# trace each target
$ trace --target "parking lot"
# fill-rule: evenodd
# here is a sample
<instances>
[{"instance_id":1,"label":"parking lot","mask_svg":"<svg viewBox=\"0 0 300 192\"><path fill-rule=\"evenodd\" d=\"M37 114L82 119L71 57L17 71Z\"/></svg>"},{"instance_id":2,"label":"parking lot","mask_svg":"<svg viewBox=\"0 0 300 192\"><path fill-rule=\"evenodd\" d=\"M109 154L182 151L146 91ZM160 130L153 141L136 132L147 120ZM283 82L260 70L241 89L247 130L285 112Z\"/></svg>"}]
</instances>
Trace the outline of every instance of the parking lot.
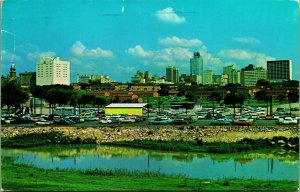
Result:
<instances>
[{"instance_id":1,"label":"parking lot","mask_svg":"<svg viewBox=\"0 0 300 192\"><path fill-rule=\"evenodd\" d=\"M215 126L219 125L223 126L236 125L269 126L275 126L279 125L279 118L283 119L290 116L291 113L285 108L274 108L273 116L268 115L267 109L259 107L257 108L246 107L242 108L242 111L236 107L235 118L233 116L234 112L232 108L224 107L216 107L214 111L210 108L192 109L150 109L148 114L148 109L144 109L144 115L141 117L133 115L108 115L98 114L96 110L87 116L72 116L38 115L28 114L20 117L13 115L7 116L3 115L1 121L3 127L10 126L30 127L43 126L64 126L83 127L126 126L137 126L160 125L170 124L175 126L180 125L203 126ZM299 122L299 115L294 115L296 111L292 111L293 119ZM237 121L242 121L248 124L238 124ZM298 110L296 114L300 111Z\"/></svg>"}]
</instances>

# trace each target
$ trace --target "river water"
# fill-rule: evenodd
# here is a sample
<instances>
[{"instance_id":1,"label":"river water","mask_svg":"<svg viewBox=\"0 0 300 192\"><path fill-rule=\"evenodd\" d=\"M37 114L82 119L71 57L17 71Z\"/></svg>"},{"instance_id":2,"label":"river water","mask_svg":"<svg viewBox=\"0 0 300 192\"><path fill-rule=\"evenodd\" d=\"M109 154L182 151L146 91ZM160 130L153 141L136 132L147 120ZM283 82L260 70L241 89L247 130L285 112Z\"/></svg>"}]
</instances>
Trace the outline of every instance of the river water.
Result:
<instances>
[{"instance_id":1,"label":"river water","mask_svg":"<svg viewBox=\"0 0 300 192\"><path fill-rule=\"evenodd\" d=\"M29 164L39 167L46 168L68 168L84 170L89 169L120 169L144 171L151 171L172 174L178 174L193 178L218 179L233 177L236 178L242 178L246 179L250 178L268 180L298 180L298 158L299 153L288 153L276 150L267 150L243 153L227 154L192 153L182 152L169 152L122 147L118 147L95 145L73 145L67 146L57 145L22 149L2 149L2 156L12 156L15 162Z\"/></svg>"}]
</instances>

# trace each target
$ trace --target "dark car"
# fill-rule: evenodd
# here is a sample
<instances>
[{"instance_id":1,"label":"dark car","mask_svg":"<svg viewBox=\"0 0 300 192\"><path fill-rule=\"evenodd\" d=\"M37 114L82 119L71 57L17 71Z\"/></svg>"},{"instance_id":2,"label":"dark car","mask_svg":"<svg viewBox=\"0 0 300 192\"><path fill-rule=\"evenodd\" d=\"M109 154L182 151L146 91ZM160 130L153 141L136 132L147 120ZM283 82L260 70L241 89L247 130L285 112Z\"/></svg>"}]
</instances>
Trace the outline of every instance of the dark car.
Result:
<instances>
[{"instance_id":1,"label":"dark car","mask_svg":"<svg viewBox=\"0 0 300 192\"><path fill-rule=\"evenodd\" d=\"M77 123L70 119L58 119L60 120L55 120L54 123L60 125L69 125Z\"/></svg>"},{"instance_id":2,"label":"dark car","mask_svg":"<svg viewBox=\"0 0 300 192\"><path fill-rule=\"evenodd\" d=\"M23 124L32 123L33 122L31 118L27 117L19 117L14 120L14 124Z\"/></svg>"},{"instance_id":3,"label":"dark car","mask_svg":"<svg viewBox=\"0 0 300 192\"><path fill-rule=\"evenodd\" d=\"M222 119L217 119L211 122L211 125L230 125L231 123L230 119L220 118Z\"/></svg>"},{"instance_id":4,"label":"dark car","mask_svg":"<svg viewBox=\"0 0 300 192\"><path fill-rule=\"evenodd\" d=\"M183 124L187 125L191 123L192 122L192 118L189 116L176 116L173 121L173 124L178 125L183 125Z\"/></svg>"}]
</instances>

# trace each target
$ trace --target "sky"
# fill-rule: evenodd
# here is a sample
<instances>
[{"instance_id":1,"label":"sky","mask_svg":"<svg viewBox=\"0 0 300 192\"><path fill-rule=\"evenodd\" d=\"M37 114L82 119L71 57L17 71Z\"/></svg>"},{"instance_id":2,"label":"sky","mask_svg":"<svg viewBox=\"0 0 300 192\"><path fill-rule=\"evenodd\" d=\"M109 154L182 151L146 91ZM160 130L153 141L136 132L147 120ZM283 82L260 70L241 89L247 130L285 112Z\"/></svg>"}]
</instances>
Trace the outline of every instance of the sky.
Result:
<instances>
[{"instance_id":1,"label":"sky","mask_svg":"<svg viewBox=\"0 0 300 192\"><path fill-rule=\"evenodd\" d=\"M221 74L223 66L234 64L238 70L250 64L265 67L268 60L292 60L293 78L299 81L299 0L293 0L154 0L3 0L2 5L2 27L1 32L2 38L1 61L2 75L8 75L11 62L15 63L17 73L28 71L35 71L35 62L42 56L56 56L64 60L70 61L71 73L71 82L76 82L76 74L85 75L108 75L114 80L121 82L130 81L130 77L134 75L137 70L149 71L154 75L165 76L165 67L170 66L179 67L179 74L189 73L190 65L190 59L194 52L200 52L204 59L204 70L212 69L217 74Z\"/></svg>"}]
</instances>

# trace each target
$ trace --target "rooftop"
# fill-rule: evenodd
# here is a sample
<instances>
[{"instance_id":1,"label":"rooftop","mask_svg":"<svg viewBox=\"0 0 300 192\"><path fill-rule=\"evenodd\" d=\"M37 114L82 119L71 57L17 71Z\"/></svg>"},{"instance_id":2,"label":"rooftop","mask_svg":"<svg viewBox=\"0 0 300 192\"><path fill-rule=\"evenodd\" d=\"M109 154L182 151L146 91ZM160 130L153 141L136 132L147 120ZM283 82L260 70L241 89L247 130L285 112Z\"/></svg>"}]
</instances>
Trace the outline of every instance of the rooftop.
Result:
<instances>
[{"instance_id":1,"label":"rooftop","mask_svg":"<svg viewBox=\"0 0 300 192\"><path fill-rule=\"evenodd\" d=\"M143 106L147 105L147 103L113 103L105 107L108 108L136 108L145 107Z\"/></svg>"}]
</instances>

